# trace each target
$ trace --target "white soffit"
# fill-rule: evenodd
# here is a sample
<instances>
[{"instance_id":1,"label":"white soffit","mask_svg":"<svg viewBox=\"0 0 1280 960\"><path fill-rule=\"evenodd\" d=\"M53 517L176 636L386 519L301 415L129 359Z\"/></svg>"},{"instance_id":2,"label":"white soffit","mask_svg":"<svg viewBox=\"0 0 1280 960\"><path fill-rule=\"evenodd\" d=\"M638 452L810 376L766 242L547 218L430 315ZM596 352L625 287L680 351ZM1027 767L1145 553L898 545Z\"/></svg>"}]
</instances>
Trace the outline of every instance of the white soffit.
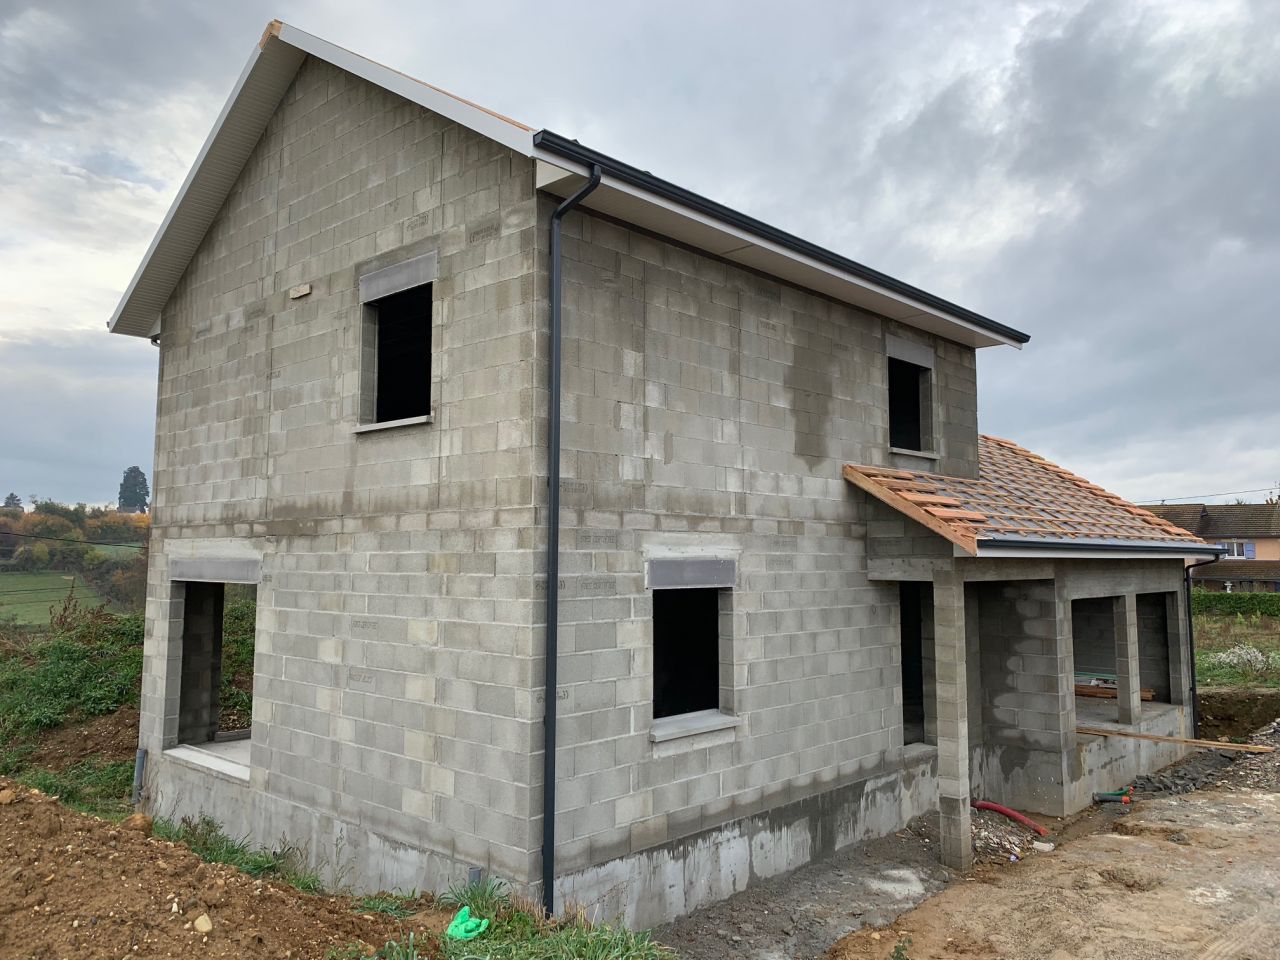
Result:
<instances>
[{"instance_id":1,"label":"white soffit","mask_svg":"<svg viewBox=\"0 0 1280 960\"><path fill-rule=\"evenodd\" d=\"M1019 342L931 308L902 295L813 260L803 254L780 247L767 240L676 203L605 175L599 187L583 201L583 206L723 258L915 327L975 347L1006 345L1022 348ZM537 187L560 197L570 196L586 182L586 171L568 169L564 158L549 159L534 153L538 160Z\"/></svg>"}]
</instances>

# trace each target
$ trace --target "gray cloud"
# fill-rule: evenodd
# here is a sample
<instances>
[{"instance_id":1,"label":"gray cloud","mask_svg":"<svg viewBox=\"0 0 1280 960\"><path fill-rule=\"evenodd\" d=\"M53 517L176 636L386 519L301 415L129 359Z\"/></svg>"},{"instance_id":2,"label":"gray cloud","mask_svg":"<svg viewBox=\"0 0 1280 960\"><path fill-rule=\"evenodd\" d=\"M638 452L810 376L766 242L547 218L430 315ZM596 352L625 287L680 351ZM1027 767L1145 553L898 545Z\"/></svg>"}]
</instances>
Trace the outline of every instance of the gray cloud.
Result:
<instances>
[{"instance_id":1,"label":"gray cloud","mask_svg":"<svg viewBox=\"0 0 1280 960\"><path fill-rule=\"evenodd\" d=\"M43 429L21 439L22 460L37 489L84 489L68 498L90 498L86 445L73 454L36 434L75 434L87 383L107 377L127 404L105 417L135 449L152 428L154 359L145 341L106 344L101 329L266 20L272 15L529 122L555 129L1032 333L1028 350L984 350L980 363L982 428L1012 437L1133 498L1262 486L1280 476L1271 375L1277 350L1271 281L1280 242L1280 195L1271 186L1280 146L1280 7L1266 2L1101 2L876 4L655 3L624 9L510 2L475 6L366 2L358 18L339 0L259 3L0 4L0 248L0 361L7 369L18 348L58 401L32 415ZM58 331L88 331L88 355L68 366ZM13 433L0 425L6 452Z\"/></svg>"}]
</instances>

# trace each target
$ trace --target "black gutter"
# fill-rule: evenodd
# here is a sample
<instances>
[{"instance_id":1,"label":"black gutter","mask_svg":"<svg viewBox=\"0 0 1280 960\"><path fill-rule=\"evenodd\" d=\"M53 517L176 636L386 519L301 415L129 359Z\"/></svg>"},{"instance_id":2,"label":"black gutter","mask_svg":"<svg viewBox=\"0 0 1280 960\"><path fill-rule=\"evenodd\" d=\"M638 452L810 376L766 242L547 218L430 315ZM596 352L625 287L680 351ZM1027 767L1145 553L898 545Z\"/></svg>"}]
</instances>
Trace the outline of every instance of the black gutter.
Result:
<instances>
[{"instance_id":1,"label":"black gutter","mask_svg":"<svg viewBox=\"0 0 1280 960\"><path fill-rule=\"evenodd\" d=\"M548 461L549 481L546 600L542 869L543 906L548 917L554 914L555 896L556 726L557 703L559 534L560 530L562 313L562 219L600 184L601 167L594 166L587 184L557 207L551 218L549 295L551 319L549 398Z\"/></svg>"},{"instance_id":2,"label":"black gutter","mask_svg":"<svg viewBox=\"0 0 1280 960\"><path fill-rule=\"evenodd\" d=\"M1198 695L1198 686L1196 674L1195 637L1192 603L1192 569L1218 562L1222 558L1220 554L1209 560L1187 565L1184 571L1185 601L1187 621L1190 688L1192 715L1192 737L1196 739L1200 738L1200 713Z\"/></svg>"},{"instance_id":3,"label":"black gutter","mask_svg":"<svg viewBox=\"0 0 1280 960\"><path fill-rule=\"evenodd\" d=\"M533 146L594 169L598 168L613 178L662 197L828 266L845 272L926 305L998 336L1022 344L1029 342L1029 335L983 316L728 207L548 130L541 130L534 135Z\"/></svg>"}]
</instances>

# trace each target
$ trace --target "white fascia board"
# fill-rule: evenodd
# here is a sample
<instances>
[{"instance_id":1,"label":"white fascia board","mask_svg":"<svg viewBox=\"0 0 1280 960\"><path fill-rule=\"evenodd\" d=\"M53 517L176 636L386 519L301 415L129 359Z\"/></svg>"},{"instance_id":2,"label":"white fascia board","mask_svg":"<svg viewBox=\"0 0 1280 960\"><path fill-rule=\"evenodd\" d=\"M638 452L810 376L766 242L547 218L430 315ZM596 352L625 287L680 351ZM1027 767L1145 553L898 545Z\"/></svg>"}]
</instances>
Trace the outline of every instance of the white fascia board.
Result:
<instances>
[{"instance_id":1,"label":"white fascia board","mask_svg":"<svg viewBox=\"0 0 1280 960\"><path fill-rule=\"evenodd\" d=\"M120 301L107 324L109 331L145 337L158 325L163 304L148 306L135 303L134 296L145 292L142 288L157 255L178 218L186 211L189 201L207 204L208 198L202 197L196 183L202 173L211 154L219 144L230 117L266 51L267 36L248 59L205 141ZM120 324L127 312L130 322L123 329Z\"/></svg>"},{"instance_id":2,"label":"white fascia board","mask_svg":"<svg viewBox=\"0 0 1280 960\"><path fill-rule=\"evenodd\" d=\"M533 131L441 90L287 24L281 24L278 33L279 39L299 49L456 122L525 156L533 155Z\"/></svg>"},{"instance_id":3,"label":"white fascia board","mask_svg":"<svg viewBox=\"0 0 1280 960\"><path fill-rule=\"evenodd\" d=\"M936 310L908 297L842 271L628 183L621 182L606 174L602 178L600 187L583 201L583 205L680 241L718 256L818 291L885 316L976 347L1007 345L1020 349L1022 344L959 318ZM561 196L569 196L587 179L587 168L545 151L535 150L537 188ZM638 205L654 208L664 214L662 225L655 226L658 217L641 215Z\"/></svg>"},{"instance_id":4,"label":"white fascia board","mask_svg":"<svg viewBox=\"0 0 1280 960\"><path fill-rule=\"evenodd\" d=\"M526 156L532 155L533 132L483 109L284 23L274 22L270 26L248 60L140 264L107 325L111 332L140 336L155 336L163 308L226 198L306 56L311 55L399 95Z\"/></svg>"}]
</instances>

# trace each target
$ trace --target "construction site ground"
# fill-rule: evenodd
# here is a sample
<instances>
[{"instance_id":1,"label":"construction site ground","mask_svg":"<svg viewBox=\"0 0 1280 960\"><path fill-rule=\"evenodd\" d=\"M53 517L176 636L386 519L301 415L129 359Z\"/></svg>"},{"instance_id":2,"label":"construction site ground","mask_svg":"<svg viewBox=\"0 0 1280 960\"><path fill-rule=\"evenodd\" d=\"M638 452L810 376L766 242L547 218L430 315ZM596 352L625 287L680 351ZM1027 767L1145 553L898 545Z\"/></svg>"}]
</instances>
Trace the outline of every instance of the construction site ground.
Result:
<instances>
[{"instance_id":1,"label":"construction site ground","mask_svg":"<svg viewBox=\"0 0 1280 960\"><path fill-rule=\"evenodd\" d=\"M1280 957L1280 754L1231 754L1200 750L1173 767L1139 782L1135 804L1104 804L1068 820L1045 820L1054 850L1036 851L1031 834L984 813L974 817L976 868L963 877L938 866L928 820L892 836L843 851L835 857L769 881L663 928L658 936L687 960L784 960L822 958L829 960L962 958L966 960L1159 960L1260 960ZM1280 728L1273 724L1253 736L1252 741L1280 747Z\"/></svg>"},{"instance_id":2,"label":"construction site ground","mask_svg":"<svg viewBox=\"0 0 1280 960\"><path fill-rule=\"evenodd\" d=\"M1053 851L1035 850L1031 834L992 813L974 815L977 867L961 876L937 864L934 826L925 818L896 834L845 850L835 857L771 880L655 932L685 960L763 960L885 958L935 958L1059 960L1184 958L1258 960L1280 957L1280 754L1243 755L1232 761L1219 751L1204 751L1138 784L1138 801L1130 807L1109 804L1067 821L1049 821ZM184 847L72 811L49 797L0 778L0 958L116 960L127 957L306 958L358 955L415 930L430 947L450 913L427 906L406 920L365 911L353 897L304 894L280 882L254 879L229 867L202 863ZM1253 740L1280 744L1279 729L1273 724Z\"/></svg>"}]
</instances>

